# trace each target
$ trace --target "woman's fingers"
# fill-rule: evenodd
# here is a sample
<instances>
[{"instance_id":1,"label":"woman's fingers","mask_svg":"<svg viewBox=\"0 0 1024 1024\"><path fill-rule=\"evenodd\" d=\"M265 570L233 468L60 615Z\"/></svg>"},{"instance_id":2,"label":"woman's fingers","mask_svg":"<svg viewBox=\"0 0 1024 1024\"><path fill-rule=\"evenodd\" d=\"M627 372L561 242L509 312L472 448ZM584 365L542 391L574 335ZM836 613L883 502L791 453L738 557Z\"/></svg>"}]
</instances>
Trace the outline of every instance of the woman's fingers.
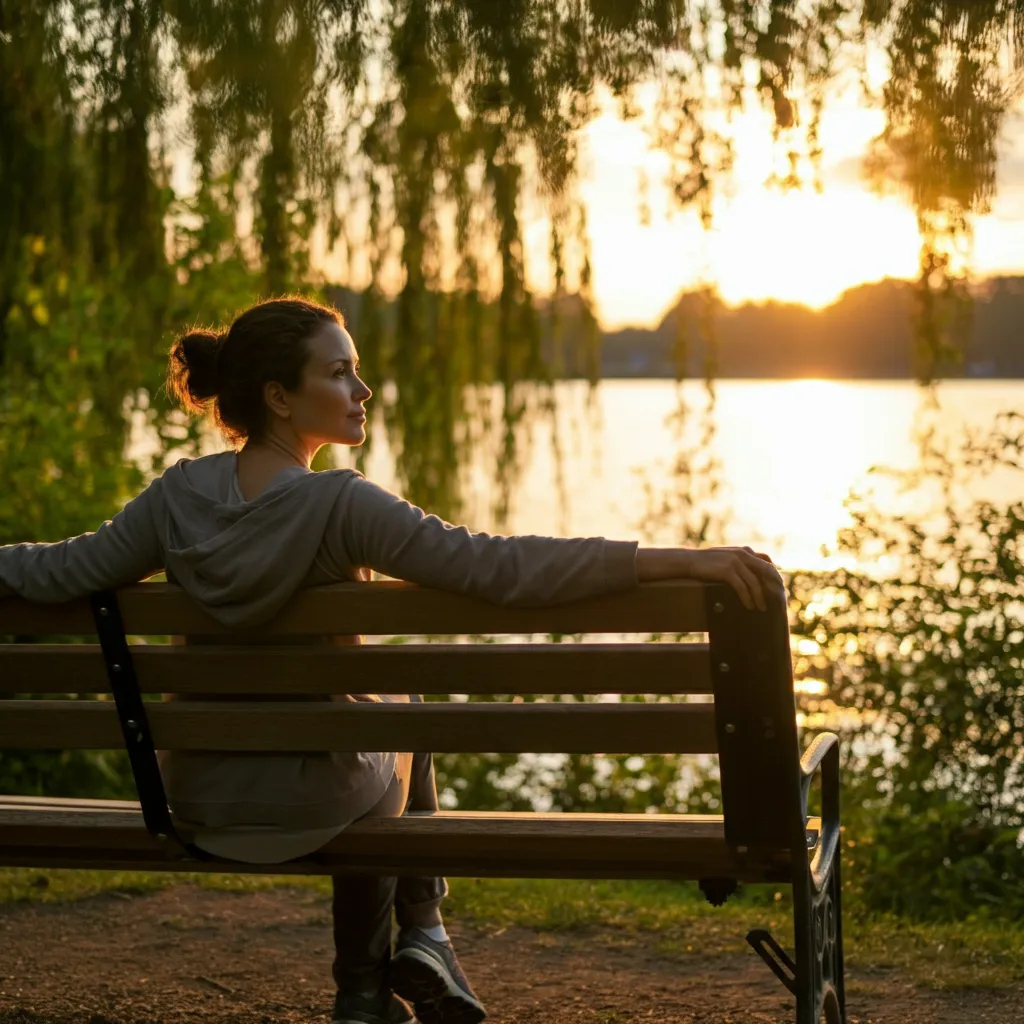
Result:
<instances>
[{"instance_id":1,"label":"woman's fingers","mask_svg":"<svg viewBox=\"0 0 1024 1024\"><path fill-rule=\"evenodd\" d=\"M749 555L746 556L746 560L753 570L757 572L761 577L770 579L778 576L778 571L768 554L749 551Z\"/></svg>"},{"instance_id":2,"label":"woman's fingers","mask_svg":"<svg viewBox=\"0 0 1024 1024\"><path fill-rule=\"evenodd\" d=\"M749 549L744 549L745 555L741 560L748 588L758 608L763 611L767 609L767 593L774 589L784 593L784 586L781 578L776 568L768 557L757 553Z\"/></svg>"},{"instance_id":3,"label":"woman's fingers","mask_svg":"<svg viewBox=\"0 0 1024 1024\"><path fill-rule=\"evenodd\" d=\"M742 550L758 559L773 565L771 556L763 552L758 552L748 546L744 546Z\"/></svg>"},{"instance_id":4,"label":"woman's fingers","mask_svg":"<svg viewBox=\"0 0 1024 1024\"><path fill-rule=\"evenodd\" d=\"M762 585L756 576L742 561L738 560L730 577L730 582L748 610L758 609L764 611L766 607Z\"/></svg>"},{"instance_id":5,"label":"woman's fingers","mask_svg":"<svg viewBox=\"0 0 1024 1024\"><path fill-rule=\"evenodd\" d=\"M752 571L749 567L744 566L744 572L748 575L749 585L753 595L756 607L761 611L766 611L767 605L763 583L756 571Z\"/></svg>"},{"instance_id":6,"label":"woman's fingers","mask_svg":"<svg viewBox=\"0 0 1024 1024\"><path fill-rule=\"evenodd\" d=\"M735 591L739 597L742 603L747 610L754 610L755 607L753 597L746 581L737 568L726 577L726 581Z\"/></svg>"}]
</instances>

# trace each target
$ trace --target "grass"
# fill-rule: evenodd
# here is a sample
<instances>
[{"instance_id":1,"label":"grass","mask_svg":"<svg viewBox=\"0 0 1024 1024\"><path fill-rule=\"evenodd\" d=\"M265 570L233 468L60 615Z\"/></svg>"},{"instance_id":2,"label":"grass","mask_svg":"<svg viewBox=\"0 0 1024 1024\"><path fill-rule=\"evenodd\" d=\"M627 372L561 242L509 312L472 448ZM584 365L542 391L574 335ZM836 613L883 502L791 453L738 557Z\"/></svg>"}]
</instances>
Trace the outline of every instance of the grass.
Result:
<instances>
[{"instance_id":1,"label":"grass","mask_svg":"<svg viewBox=\"0 0 1024 1024\"><path fill-rule=\"evenodd\" d=\"M695 885L675 882L451 878L445 915L493 932L516 926L587 943L620 946L643 945L673 959L749 952L743 937L750 927L768 927L786 947L792 947L791 910L788 894L754 886L719 909L706 904ZM892 918L859 919L847 912L844 923L847 964L856 971L887 972L936 989L1005 986L1024 982L1024 925L982 916L955 923L931 924ZM211 874L177 874L0 868L0 902L69 902L105 893L140 894L183 882L218 891L245 892L292 886L328 897L330 879L314 877Z\"/></svg>"}]
</instances>

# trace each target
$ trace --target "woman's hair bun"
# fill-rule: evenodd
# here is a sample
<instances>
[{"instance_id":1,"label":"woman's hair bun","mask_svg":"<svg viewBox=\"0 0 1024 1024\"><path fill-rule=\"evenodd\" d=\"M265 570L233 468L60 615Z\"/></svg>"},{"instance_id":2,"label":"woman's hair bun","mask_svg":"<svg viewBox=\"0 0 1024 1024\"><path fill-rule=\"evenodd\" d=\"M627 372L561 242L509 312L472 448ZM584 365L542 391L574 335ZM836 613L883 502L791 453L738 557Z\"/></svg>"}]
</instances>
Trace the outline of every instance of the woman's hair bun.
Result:
<instances>
[{"instance_id":1,"label":"woman's hair bun","mask_svg":"<svg viewBox=\"0 0 1024 1024\"><path fill-rule=\"evenodd\" d=\"M178 337L171 349L168 376L168 390L187 411L197 411L208 401L218 395L218 358L224 335L205 329L195 329Z\"/></svg>"}]
</instances>

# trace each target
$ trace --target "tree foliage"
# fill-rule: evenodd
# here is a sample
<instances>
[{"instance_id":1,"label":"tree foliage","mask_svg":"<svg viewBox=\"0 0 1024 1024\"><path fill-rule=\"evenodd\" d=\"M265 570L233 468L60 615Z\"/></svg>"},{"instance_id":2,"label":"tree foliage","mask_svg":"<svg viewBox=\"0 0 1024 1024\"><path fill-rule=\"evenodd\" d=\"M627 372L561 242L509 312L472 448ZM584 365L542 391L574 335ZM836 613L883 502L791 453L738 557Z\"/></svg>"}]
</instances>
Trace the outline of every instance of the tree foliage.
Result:
<instances>
[{"instance_id":1,"label":"tree foliage","mask_svg":"<svg viewBox=\"0 0 1024 1024\"><path fill-rule=\"evenodd\" d=\"M828 694L811 712L811 726L834 725L840 708L856 713L846 717L848 857L852 880L869 906L932 916L997 906L1019 914L1024 898L1018 867L1024 813L1024 505L1020 500L965 499L963 495L989 492L1017 495L1024 466L1024 419L1010 414L988 432L971 432L960 442L929 437L922 464L913 471L887 474L888 482L898 484L905 511L899 516L883 515L871 494L851 498L852 525L840 536L840 547L861 569L795 576L792 582L797 634L819 648L800 669L829 682Z\"/></svg>"}]
</instances>

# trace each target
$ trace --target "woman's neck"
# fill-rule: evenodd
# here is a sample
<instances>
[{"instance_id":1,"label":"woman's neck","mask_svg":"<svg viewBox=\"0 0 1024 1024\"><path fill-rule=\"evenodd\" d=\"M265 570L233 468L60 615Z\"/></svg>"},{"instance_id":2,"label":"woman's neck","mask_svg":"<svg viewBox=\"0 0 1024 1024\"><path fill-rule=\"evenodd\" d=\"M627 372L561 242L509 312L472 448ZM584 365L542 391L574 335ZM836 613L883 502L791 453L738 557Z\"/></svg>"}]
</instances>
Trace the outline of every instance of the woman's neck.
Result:
<instances>
[{"instance_id":1,"label":"woman's neck","mask_svg":"<svg viewBox=\"0 0 1024 1024\"><path fill-rule=\"evenodd\" d=\"M308 469L315 454L315 449L310 450L309 446L298 436L288 434L284 436L274 432L269 432L257 441L247 441L240 454L250 453L248 457L263 460L277 461L289 464L301 465Z\"/></svg>"},{"instance_id":2,"label":"woman's neck","mask_svg":"<svg viewBox=\"0 0 1024 1024\"><path fill-rule=\"evenodd\" d=\"M312 456L285 444L268 440L256 443L248 443L236 455L236 472L239 488L244 498L248 501L254 500L263 492L275 476L283 470L298 466L308 471Z\"/></svg>"}]
</instances>

